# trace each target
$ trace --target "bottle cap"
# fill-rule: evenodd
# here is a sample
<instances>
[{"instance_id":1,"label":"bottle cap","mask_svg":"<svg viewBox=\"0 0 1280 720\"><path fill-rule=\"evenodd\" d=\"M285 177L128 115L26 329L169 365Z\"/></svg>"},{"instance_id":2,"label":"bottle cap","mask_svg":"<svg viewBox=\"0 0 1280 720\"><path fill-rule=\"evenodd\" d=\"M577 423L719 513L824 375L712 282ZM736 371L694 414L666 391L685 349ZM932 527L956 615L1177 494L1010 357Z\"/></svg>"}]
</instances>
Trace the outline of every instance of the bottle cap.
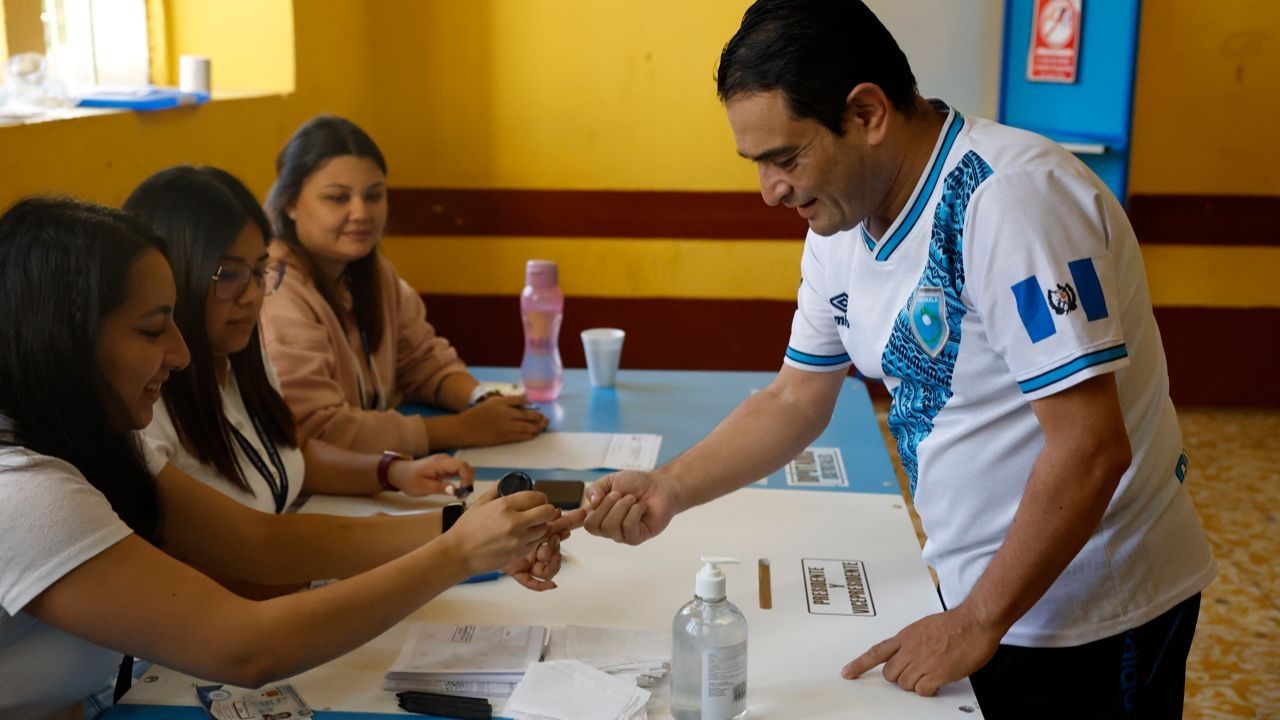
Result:
<instances>
[{"instance_id":1,"label":"bottle cap","mask_svg":"<svg viewBox=\"0 0 1280 720\"><path fill-rule=\"evenodd\" d=\"M555 261L538 259L529 259L526 264L526 285L536 288L554 287L558 285L558 267Z\"/></svg>"},{"instance_id":2,"label":"bottle cap","mask_svg":"<svg viewBox=\"0 0 1280 720\"><path fill-rule=\"evenodd\" d=\"M702 556L701 559L704 564L697 576L695 586L695 596L705 600L719 600L726 598L726 577L718 566L722 564L739 564L739 560L730 557Z\"/></svg>"}]
</instances>

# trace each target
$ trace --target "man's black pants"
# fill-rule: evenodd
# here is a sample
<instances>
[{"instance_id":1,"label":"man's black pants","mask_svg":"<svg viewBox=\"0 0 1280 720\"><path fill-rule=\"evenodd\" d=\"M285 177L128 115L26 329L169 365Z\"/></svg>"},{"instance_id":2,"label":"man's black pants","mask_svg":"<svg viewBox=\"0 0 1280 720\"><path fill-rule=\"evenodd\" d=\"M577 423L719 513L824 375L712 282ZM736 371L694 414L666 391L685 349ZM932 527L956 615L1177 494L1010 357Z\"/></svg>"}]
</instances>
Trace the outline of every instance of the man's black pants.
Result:
<instances>
[{"instance_id":1,"label":"man's black pants","mask_svg":"<svg viewBox=\"0 0 1280 720\"><path fill-rule=\"evenodd\" d=\"M1058 718L1117 719L1180 718L1182 714L1186 662L1198 618L1201 597L1198 593L1148 623L1116 635L1076 647L1060 648L1035 648L1001 645L991 660L970 677L982 711L988 720Z\"/></svg>"}]
</instances>

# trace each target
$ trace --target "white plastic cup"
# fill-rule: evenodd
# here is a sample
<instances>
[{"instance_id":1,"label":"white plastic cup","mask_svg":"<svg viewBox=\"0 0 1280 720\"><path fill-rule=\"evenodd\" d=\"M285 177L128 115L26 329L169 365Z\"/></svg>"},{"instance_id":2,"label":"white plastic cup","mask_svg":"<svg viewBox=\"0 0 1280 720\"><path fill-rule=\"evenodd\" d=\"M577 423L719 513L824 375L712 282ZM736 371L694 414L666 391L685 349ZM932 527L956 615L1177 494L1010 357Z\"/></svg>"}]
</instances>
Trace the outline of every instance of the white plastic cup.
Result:
<instances>
[{"instance_id":1,"label":"white plastic cup","mask_svg":"<svg viewBox=\"0 0 1280 720\"><path fill-rule=\"evenodd\" d=\"M211 62L209 57L200 55L181 55L179 59L179 89L186 93L198 93L209 94L211 90Z\"/></svg>"},{"instance_id":2,"label":"white plastic cup","mask_svg":"<svg viewBox=\"0 0 1280 720\"><path fill-rule=\"evenodd\" d=\"M614 387L625 334L623 330L615 328L592 328L581 332L590 383L592 387Z\"/></svg>"}]
</instances>

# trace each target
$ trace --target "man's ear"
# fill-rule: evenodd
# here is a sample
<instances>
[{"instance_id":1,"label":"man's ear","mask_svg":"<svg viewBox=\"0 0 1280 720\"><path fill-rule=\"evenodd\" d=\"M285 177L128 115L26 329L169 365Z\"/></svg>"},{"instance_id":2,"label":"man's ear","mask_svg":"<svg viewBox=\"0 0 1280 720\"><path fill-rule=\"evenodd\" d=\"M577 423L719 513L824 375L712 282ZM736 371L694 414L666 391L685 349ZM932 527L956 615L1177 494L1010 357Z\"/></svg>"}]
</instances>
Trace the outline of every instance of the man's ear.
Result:
<instances>
[{"instance_id":1,"label":"man's ear","mask_svg":"<svg viewBox=\"0 0 1280 720\"><path fill-rule=\"evenodd\" d=\"M884 140L893 110L893 106L881 88L874 83L864 82L851 89L846 98L844 121L846 131L858 131L869 145L878 145Z\"/></svg>"}]
</instances>

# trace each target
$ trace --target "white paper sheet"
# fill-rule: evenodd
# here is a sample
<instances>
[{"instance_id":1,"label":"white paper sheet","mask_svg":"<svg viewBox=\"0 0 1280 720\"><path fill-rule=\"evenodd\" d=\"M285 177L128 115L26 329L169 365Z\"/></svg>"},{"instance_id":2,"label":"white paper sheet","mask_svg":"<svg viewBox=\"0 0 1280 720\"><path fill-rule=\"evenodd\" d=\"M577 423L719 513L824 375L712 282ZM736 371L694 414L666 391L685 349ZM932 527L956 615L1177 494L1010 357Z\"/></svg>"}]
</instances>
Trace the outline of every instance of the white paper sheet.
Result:
<instances>
[{"instance_id":1,"label":"white paper sheet","mask_svg":"<svg viewBox=\"0 0 1280 720\"><path fill-rule=\"evenodd\" d=\"M531 666L505 706L504 713L519 719L576 720L639 720L647 717L645 706L650 696L648 691L636 687L631 683L608 675L590 666L575 660L541 662Z\"/></svg>"},{"instance_id":2,"label":"white paper sheet","mask_svg":"<svg viewBox=\"0 0 1280 720\"><path fill-rule=\"evenodd\" d=\"M581 661L616 677L626 679L643 688L655 686L669 671L672 646L671 634L663 632L622 628L569 625L560 630L553 630L547 659L571 659Z\"/></svg>"},{"instance_id":3,"label":"white paper sheet","mask_svg":"<svg viewBox=\"0 0 1280 720\"><path fill-rule=\"evenodd\" d=\"M602 669L601 665L616 665L646 661L668 662L671 656L672 640L671 633L623 628L568 625L563 628L565 643L565 659L576 659Z\"/></svg>"},{"instance_id":4,"label":"white paper sheet","mask_svg":"<svg viewBox=\"0 0 1280 720\"><path fill-rule=\"evenodd\" d=\"M650 434L615 434L611 438L602 467L614 469L651 470L656 467L662 436Z\"/></svg>"},{"instance_id":5,"label":"white paper sheet","mask_svg":"<svg viewBox=\"0 0 1280 720\"><path fill-rule=\"evenodd\" d=\"M552 432L524 442L483 448L471 448L458 451L456 457L476 467L583 470L602 468L615 469L652 470L656 465L662 436L650 434L627 434Z\"/></svg>"}]
</instances>

